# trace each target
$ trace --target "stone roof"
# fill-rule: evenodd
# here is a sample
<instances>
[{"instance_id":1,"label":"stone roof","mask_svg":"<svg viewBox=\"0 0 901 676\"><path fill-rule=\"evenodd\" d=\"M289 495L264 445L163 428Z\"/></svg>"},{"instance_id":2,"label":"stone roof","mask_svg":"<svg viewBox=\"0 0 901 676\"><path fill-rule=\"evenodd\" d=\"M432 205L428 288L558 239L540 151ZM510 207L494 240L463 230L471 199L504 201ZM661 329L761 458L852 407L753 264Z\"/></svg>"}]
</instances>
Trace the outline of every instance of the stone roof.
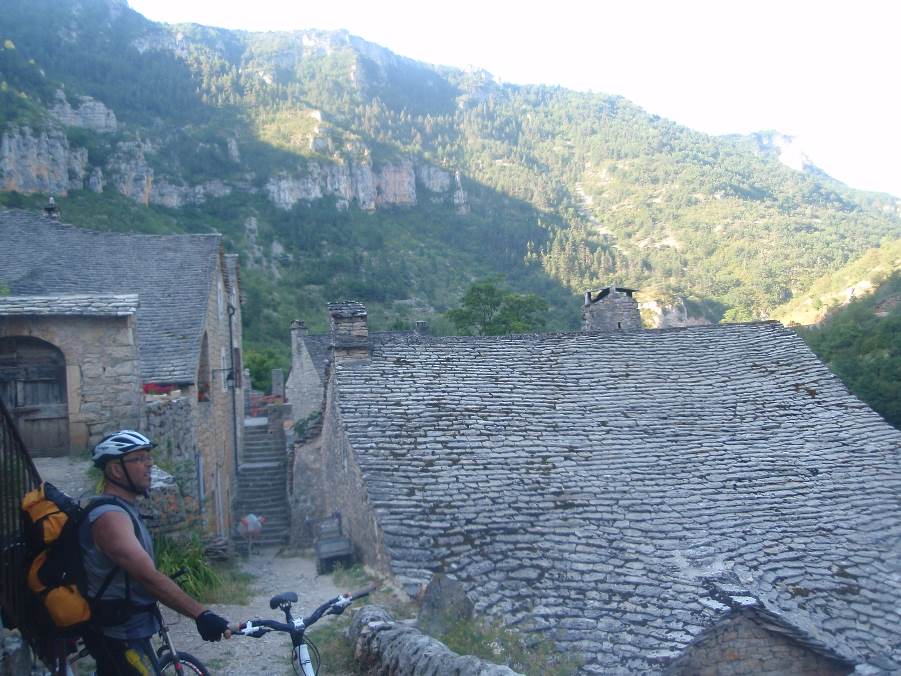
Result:
<instances>
[{"instance_id":1,"label":"stone roof","mask_svg":"<svg viewBox=\"0 0 901 676\"><path fill-rule=\"evenodd\" d=\"M90 231L63 224L22 210L0 209L0 282L9 287L13 295L52 295L109 293L138 295L137 330L142 381L189 383L195 380L203 327L213 274L220 264L221 235L215 234L191 235L141 235Z\"/></svg>"},{"instance_id":2,"label":"stone roof","mask_svg":"<svg viewBox=\"0 0 901 676\"><path fill-rule=\"evenodd\" d=\"M901 665L901 462L901 434L849 393L793 332L773 322L620 333L547 334L542 336L403 338L373 343L370 360L341 362L336 371L339 412L358 463L396 575L411 589L442 570L464 582L481 612L497 615L526 629L544 630L587 661L586 673L658 673L708 627L722 620L731 609L717 598L722 586L740 588L832 652L856 664L865 661L891 670Z\"/></svg>"},{"instance_id":3,"label":"stone roof","mask_svg":"<svg viewBox=\"0 0 901 676\"><path fill-rule=\"evenodd\" d=\"M138 295L132 294L117 295L113 294L71 294L56 296L20 296L0 297L0 316L84 316L117 317L132 315L136 313L139 303Z\"/></svg>"},{"instance_id":4,"label":"stone roof","mask_svg":"<svg viewBox=\"0 0 901 676\"><path fill-rule=\"evenodd\" d=\"M330 356L331 340L331 334L307 334L302 337L322 383L326 381L326 370ZM393 340L398 338L409 337L415 334L410 331L369 332L369 341L371 345Z\"/></svg>"}]
</instances>

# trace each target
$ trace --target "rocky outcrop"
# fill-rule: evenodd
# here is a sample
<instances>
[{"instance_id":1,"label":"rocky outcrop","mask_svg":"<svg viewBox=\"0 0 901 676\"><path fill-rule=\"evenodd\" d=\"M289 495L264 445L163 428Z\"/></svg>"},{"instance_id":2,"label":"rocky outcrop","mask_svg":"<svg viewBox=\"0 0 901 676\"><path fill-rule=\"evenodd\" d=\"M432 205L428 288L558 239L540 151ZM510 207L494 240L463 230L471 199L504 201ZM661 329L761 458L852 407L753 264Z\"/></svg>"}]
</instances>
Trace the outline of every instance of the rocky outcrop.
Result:
<instances>
[{"instance_id":1,"label":"rocky outcrop","mask_svg":"<svg viewBox=\"0 0 901 676\"><path fill-rule=\"evenodd\" d=\"M176 185L164 179L152 181L149 197L150 203L173 208L179 208L186 205L203 203L209 198L216 198L230 195L232 188L219 180L210 181L197 185Z\"/></svg>"},{"instance_id":2,"label":"rocky outcrop","mask_svg":"<svg viewBox=\"0 0 901 676\"><path fill-rule=\"evenodd\" d=\"M361 674L373 675L390 674L394 676L421 676L437 674L455 674L459 676L517 676L518 673L505 666L494 664L472 656L461 656L451 651L443 643L424 634L412 626L395 621L388 611L378 606L363 606L355 613L348 633Z\"/></svg>"},{"instance_id":3,"label":"rocky outcrop","mask_svg":"<svg viewBox=\"0 0 901 676\"><path fill-rule=\"evenodd\" d=\"M137 141L118 143L116 152L109 162L108 167L110 182L117 191L128 198L145 206L149 204L154 178L154 171L146 161L145 152L150 152L152 148L151 144Z\"/></svg>"},{"instance_id":4,"label":"rocky outcrop","mask_svg":"<svg viewBox=\"0 0 901 676\"><path fill-rule=\"evenodd\" d=\"M346 208L351 201L356 201L361 209L370 210L388 206L413 206L417 203L416 184L417 172L411 159L405 159L375 168L367 161L325 165L312 161L296 174L284 172L270 178L265 187L266 193L275 205L283 209L291 209L298 201L314 201L327 196L336 197L339 208ZM449 187L449 175L443 183L439 173L447 173L430 166L425 173L428 188L437 193L442 186L445 192Z\"/></svg>"},{"instance_id":5,"label":"rocky outcrop","mask_svg":"<svg viewBox=\"0 0 901 676\"><path fill-rule=\"evenodd\" d=\"M469 213L470 208L467 194L463 188L461 178L461 173L458 169L455 173L455 189L452 198L454 206L458 214L464 215Z\"/></svg>"},{"instance_id":6,"label":"rocky outcrop","mask_svg":"<svg viewBox=\"0 0 901 676\"><path fill-rule=\"evenodd\" d=\"M118 130L118 122L114 112L101 102L89 97L77 97L76 107L71 106L62 90L58 90L56 94L56 101L49 111L64 125L84 128L103 133L110 133Z\"/></svg>"},{"instance_id":7,"label":"rocky outcrop","mask_svg":"<svg viewBox=\"0 0 901 676\"><path fill-rule=\"evenodd\" d=\"M646 300L639 303L639 307L645 328L659 329L706 325L710 325L711 321L705 317L692 315L681 298L677 298L669 304L655 300Z\"/></svg>"},{"instance_id":8,"label":"rocky outcrop","mask_svg":"<svg viewBox=\"0 0 901 676\"><path fill-rule=\"evenodd\" d=\"M5 131L0 139L0 190L27 193L39 192L56 195L66 195L68 191L84 188L88 158L87 149L70 147L67 137L61 129L52 128L36 132L26 126L12 128Z\"/></svg>"},{"instance_id":9,"label":"rocky outcrop","mask_svg":"<svg viewBox=\"0 0 901 676\"><path fill-rule=\"evenodd\" d=\"M416 176L419 182L428 190L433 193L447 193L450 188L451 180L451 174L445 170L427 164L416 167Z\"/></svg>"}]
</instances>

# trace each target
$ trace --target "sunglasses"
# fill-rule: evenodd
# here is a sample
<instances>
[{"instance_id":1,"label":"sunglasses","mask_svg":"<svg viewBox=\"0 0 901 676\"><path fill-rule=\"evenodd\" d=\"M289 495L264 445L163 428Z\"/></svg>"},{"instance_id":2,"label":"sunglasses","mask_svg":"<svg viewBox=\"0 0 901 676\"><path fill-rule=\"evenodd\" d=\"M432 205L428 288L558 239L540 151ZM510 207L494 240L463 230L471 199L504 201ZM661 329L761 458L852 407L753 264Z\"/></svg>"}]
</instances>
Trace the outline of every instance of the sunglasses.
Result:
<instances>
[{"instance_id":1,"label":"sunglasses","mask_svg":"<svg viewBox=\"0 0 901 676\"><path fill-rule=\"evenodd\" d=\"M134 463L153 464L153 457L149 453L144 455L136 456L131 456L124 459L123 458L123 462L128 463Z\"/></svg>"}]
</instances>

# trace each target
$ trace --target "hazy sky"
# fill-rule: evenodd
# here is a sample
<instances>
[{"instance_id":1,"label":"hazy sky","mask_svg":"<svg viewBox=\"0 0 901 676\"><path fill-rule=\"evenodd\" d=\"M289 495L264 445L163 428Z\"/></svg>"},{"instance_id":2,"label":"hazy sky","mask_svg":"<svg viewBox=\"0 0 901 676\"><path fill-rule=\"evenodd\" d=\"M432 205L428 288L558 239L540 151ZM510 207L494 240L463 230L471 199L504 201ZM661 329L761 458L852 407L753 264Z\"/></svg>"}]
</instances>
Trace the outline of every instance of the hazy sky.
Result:
<instances>
[{"instance_id":1,"label":"hazy sky","mask_svg":"<svg viewBox=\"0 0 901 676\"><path fill-rule=\"evenodd\" d=\"M742 133L771 129L794 135L815 164L854 187L885 191L901 197L901 78L901 2L768 0L742 1L557 0L544 2L497 0L383 0L377 1L299 0L128 0L132 7L151 19L170 23L189 22L247 30L344 29L405 56L435 64L483 67L505 82L544 83L625 96L650 111L707 133Z\"/></svg>"}]
</instances>

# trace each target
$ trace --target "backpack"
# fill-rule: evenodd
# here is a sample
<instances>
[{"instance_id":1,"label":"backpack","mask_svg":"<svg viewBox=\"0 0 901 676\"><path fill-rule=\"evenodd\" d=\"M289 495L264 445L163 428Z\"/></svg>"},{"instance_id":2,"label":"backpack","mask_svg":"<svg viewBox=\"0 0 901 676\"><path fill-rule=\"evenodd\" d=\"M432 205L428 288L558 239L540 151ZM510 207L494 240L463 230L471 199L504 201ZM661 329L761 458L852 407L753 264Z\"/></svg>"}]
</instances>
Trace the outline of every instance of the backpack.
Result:
<instances>
[{"instance_id":1,"label":"backpack","mask_svg":"<svg viewBox=\"0 0 901 676\"><path fill-rule=\"evenodd\" d=\"M115 497L96 498L85 509L75 500L48 482L42 482L38 488L26 493L21 503L28 554L27 584L33 596L38 623L43 632L62 637L77 636L92 619L96 624L102 615L110 616L101 606L116 604L120 609L130 601L98 601L121 568L115 566L108 574L94 598L89 598L87 592L87 579L79 537L80 528L94 508L108 504L119 504ZM126 618L128 614L121 614L110 621L101 624L112 624ZM136 537L139 533L138 525L132 517ZM126 590L129 578L126 574Z\"/></svg>"}]
</instances>

